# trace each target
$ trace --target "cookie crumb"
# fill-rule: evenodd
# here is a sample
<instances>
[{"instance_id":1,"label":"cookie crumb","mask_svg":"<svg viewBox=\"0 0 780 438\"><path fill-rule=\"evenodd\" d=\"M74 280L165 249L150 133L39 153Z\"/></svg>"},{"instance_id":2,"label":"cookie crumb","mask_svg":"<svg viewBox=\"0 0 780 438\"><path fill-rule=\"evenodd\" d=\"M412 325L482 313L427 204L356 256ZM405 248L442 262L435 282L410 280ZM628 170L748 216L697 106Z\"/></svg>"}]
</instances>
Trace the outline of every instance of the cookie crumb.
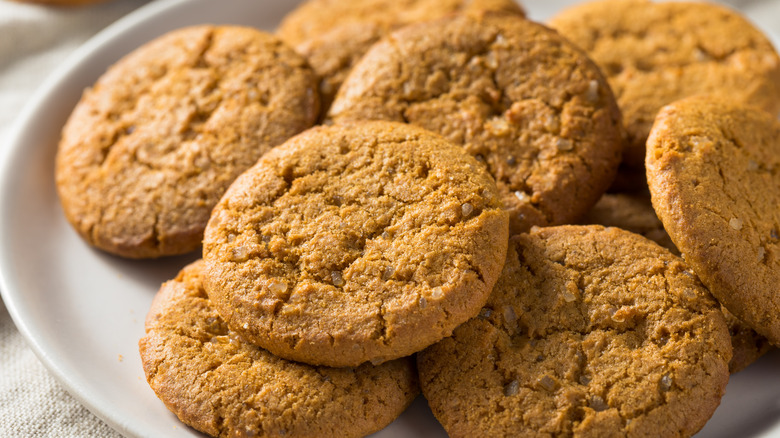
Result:
<instances>
[{"instance_id":1,"label":"cookie crumb","mask_svg":"<svg viewBox=\"0 0 780 438\"><path fill-rule=\"evenodd\" d=\"M761 245L758 249L758 261L761 262L764 260L765 256L765 248L762 246Z\"/></svg>"},{"instance_id":2,"label":"cookie crumb","mask_svg":"<svg viewBox=\"0 0 780 438\"><path fill-rule=\"evenodd\" d=\"M431 298L436 299L441 299L444 295L443 291L441 287L437 286L432 289L431 294Z\"/></svg>"},{"instance_id":3,"label":"cookie crumb","mask_svg":"<svg viewBox=\"0 0 780 438\"><path fill-rule=\"evenodd\" d=\"M467 202L461 205L462 216L466 217L468 216L473 212L474 208L470 203Z\"/></svg>"},{"instance_id":4,"label":"cookie crumb","mask_svg":"<svg viewBox=\"0 0 780 438\"><path fill-rule=\"evenodd\" d=\"M743 223L741 219L735 218L731 218L729 222L730 227L733 229L738 231L742 229Z\"/></svg>"},{"instance_id":5,"label":"cookie crumb","mask_svg":"<svg viewBox=\"0 0 780 438\"><path fill-rule=\"evenodd\" d=\"M423 309L427 307L427 301L425 297L420 297L418 301L419 305L420 308Z\"/></svg>"}]
</instances>

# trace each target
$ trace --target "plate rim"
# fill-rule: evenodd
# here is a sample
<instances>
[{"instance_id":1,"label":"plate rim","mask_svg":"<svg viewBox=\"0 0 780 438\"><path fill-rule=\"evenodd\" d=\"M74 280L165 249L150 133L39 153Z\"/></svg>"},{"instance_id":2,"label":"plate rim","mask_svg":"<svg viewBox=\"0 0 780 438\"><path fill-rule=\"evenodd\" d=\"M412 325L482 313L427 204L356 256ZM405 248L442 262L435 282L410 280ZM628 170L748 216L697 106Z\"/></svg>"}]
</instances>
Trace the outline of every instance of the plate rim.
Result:
<instances>
[{"instance_id":1,"label":"plate rim","mask_svg":"<svg viewBox=\"0 0 780 438\"><path fill-rule=\"evenodd\" d=\"M110 44L148 19L179 8L191 8L195 2L202 2L208 0L155 0L140 6L126 14L96 33L80 45L46 76L11 124L4 143L4 147L0 148L0 208L10 205L15 191L13 184L16 179L16 173L10 169L21 159L21 154L30 152L25 149L24 137L35 123L39 110L56 90L60 88L72 73L76 69L103 47ZM16 290L11 265L9 249L6 239L9 220L7 214L0 214L0 296L16 328L35 355L54 378L73 398L117 432L124 436L141 436L139 431L135 430L110 409L104 409L91 401L94 396L89 389L80 385L62 368L42 345L35 328L30 325L24 314L23 306L16 297L23 292ZM43 148L45 144L32 147Z\"/></svg>"}]
</instances>

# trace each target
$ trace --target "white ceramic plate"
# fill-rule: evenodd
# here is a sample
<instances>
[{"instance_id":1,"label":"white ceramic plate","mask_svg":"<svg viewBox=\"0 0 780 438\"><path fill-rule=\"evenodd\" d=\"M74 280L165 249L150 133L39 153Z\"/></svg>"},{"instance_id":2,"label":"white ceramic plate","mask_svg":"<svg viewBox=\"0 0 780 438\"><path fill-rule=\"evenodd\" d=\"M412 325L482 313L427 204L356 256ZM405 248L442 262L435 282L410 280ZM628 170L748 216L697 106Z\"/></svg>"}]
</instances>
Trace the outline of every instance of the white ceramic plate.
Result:
<instances>
[{"instance_id":1,"label":"white ceramic plate","mask_svg":"<svg viewBox=\"0 0 780 438\"><path fill-rule=\"evenodd\" d=\"M177 27L207 22L250 25L271 30L298 1L258 0L164 0L147 5L97 35L63 64L35 95L20 116L0 157L0 286L3 298L16 324L44 364L78 400L122 434L133 437L189 437L201 435L180 423L161 403L146 384L137 351L137 340L143 335L143 319L161 282L170 278L194 256L151 261L127 261L94 250L84 244L66 222L59 206L53 179L53 162L60 130L84 88L92 84L112 62L147 41ZM732 379L720 409L700 435L708 437L780 435L780 354L771 354ZM384 437L441 437L447 436L432 416L423 399L419 399L399 419L375 436ZM569 0L542 2L528 2L532 18L544 19Z\"/></svg>"}]
</instances>

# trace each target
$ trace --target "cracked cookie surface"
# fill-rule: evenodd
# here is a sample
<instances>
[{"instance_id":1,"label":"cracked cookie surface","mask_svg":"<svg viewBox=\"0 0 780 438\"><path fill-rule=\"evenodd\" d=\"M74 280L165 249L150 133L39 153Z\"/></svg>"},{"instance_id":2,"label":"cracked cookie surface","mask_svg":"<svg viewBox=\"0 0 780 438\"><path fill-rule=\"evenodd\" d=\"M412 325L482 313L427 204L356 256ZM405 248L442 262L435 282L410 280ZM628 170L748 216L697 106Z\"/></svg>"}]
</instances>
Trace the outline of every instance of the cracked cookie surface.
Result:
<instances>
[{"instance_id":1,"label":"cracked cookie surface","mask_svg":"<svg viewBox=\"0 0 780 438\"><path fill-rule=\"evenodd\" d=\"M620 159L623 132L618 108L607 83L595 65L580 51L553 31L540 25L509 14L482 13L446 18L435 22L412 25L393 33L373 47L350 73L329 111L328 118L336 123L362 119L390 120L414 124L439 133L482 161L496 181L505 207L510 213L511 235L533 227L574 222L591 207L612 181Z\"/></svg>"},{"instance_id":2,"label":"cracked cookie surface","mask_svg":"<svg viewBox=\"0 0 780 438\"><path fill-rule=\"evenodd\" d=\"M379 362L412 354L450 334L453 328L475 315L483 305L502 267L508 238L508 220L492 179L477 161L437 135L416 127L391 122L367 122L338 126L313 128L266 154L259 163L236 180L215 209L205 232L204 255L208 272L205 289L230 326L251 341L280 356L307 363L351 367L366 361Z\"/></svg>"},{"instance_id":3,"label":"cracked cookie surface","mask_svg":"<svg viewBox=\"0 0 780 438\"><path fill-rule=\"evenodd\" d=\"M730 312L764 336L774 345L780 345L780 299L776 291L780 280L780 139L780 123L772 116L758 109L715 98L689 98L665 107L660 111L648 140L647 173L654 207L673 241L707 287Z\"/></svg>"},{"instance_id":4,"label":"cracked cookie surface","mask_svg":"<svg viewBox=\"0 0 780 438\"><path fill-rule=\"evenodd\" d=\"M674 255L680 255L679 251L674 244L653 209L649 193L631 193L605 194L585 216L582 221L583 224L596 224L608 227L613 226L642 235L647 238L670 250ZM721 306L728 326L733 348L733 355L729 365L729 370L732 374L741 371L772 348L767 339L756 332L729 312L726 308Z\"/></svg>"},{"instance_id":5,"label":"cracked cookie surface","mask_svg":"<svg viewBox=\"0 0 780 438\"><path fill-rule=\"evenodd\" d=\"M682 98L700 94L709 94L737 102L749 103L759 106L776 115L780 109L780 59L768 38L738 13L726 7L704 2L653 2L645 0L607 0L585 3L563 11L550 21L551 26L585 50L607 76L621 108L629 140L624 156L627 171L642 177L646 140L655 117L660 108Z\"/></svg>"},{"instance_id":6,"label":"cracked cookie surface","mask_svg":"<svg viewBox=\"0 0 780 438\"><path fill-rule=\"evenodd\" d=\"M183 422L203 432L220 437L256 437L275 436L302 437L361 437L382 429L402 413L419 392L414 360L406 358L375 366L367 364L357 368L340 368L316 367L284 360L246 342L230 329L214 308L202 287L203 263L199 260L183 269L176 278L163 284L154 300L146 319L146 334L138 344L147 381L158 396Z\"/></svg>"},{"instance_id":7,"label":"cracked cookie surface","mask_svg":"<svg viewBox=\"0 0 780 438\"><path fill-rule=\"evenodd\" d=\"M321 78L320 89L323 99L323 108L327 109L341 84L351 69L374 43L393 30L412 23L431 20L457 13L468 13L485 10L498 11L522 15L523 11L515 1L511 0L311 0L304 3L285 17L278 29L278 34L306 58Z\"/></svg>"},{"instance_id":8,"label":"cracked cookie surface","mask_svg":"<svg viewBox=\"0 0 780 438\"><path fill-rule=\"evenodd\" d=\"M312 125L318 117L318 96L315 76L303 58L275 37L250 28L201 26L173 31L137 49L114 65L83 95L64 128L56 160L56 183L66 217L85 240L102 249L123 256L137 258L178 254L198 249L211 210L232 180L274 146Z\"/></svg>"},{"instance_id":9,"label":"cracked cookie surface","mask_svg":"<svg viewBox=\"0 0 780 438\"><path fill-rule=\"evenodd\" d=\"M540 228L511 238L504 269L488 302L479 315L456 329L454 335L417 354L422 391L437 417L451 436L690 436L700 429L718 406L727 384L731 347L725 322L715 300L680 258L641 236L622 230L591 225Z\"/></svg>"}]
</instances>

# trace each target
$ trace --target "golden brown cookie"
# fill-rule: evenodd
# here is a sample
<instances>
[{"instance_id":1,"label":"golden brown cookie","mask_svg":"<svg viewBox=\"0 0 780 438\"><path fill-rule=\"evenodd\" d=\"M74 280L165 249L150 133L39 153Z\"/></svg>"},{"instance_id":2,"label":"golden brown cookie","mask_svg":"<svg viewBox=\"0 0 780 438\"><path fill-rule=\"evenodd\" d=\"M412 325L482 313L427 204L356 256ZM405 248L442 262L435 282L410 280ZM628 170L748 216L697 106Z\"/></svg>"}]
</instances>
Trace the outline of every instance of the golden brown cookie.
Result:
<instances>
[{"instance_id":1,"label":"golden brown cookie","mask_svg":"<svg viewBox=\"0 0 780 438\"><path fill-rule=\"evenodd\" d=\"M336 122L364 119L401 121L421 126L441 134L483 162L496 181L505 207L510 213L510 230L513 235L533 226L569 223L576 220L594 204L613 179L622 147L620 114L609 87L599 71L582 53L552 30L515 16L488 13L446 18L435 22L408 26L375 45L352 71L330 109L328 117Z\"/></svg>"},{"instance_id":2,"label":"golden brown cookie","mask_svg":"<svg viewBox=\"0 0 780 438\"><path fill-rule=\"evenodd\" d=\"M321 78L320 88L323 99L323 108L327 109L341 84L352 67L375 42L394 29L416 22L437 19L451 14L490 10L523 15L523 10L512 0L309 0L287 15L279 26L278 34L305 56Z\"/></svg>"},{"instance_id":3,"label":"golden brown cookie","mask_svg":"<svg viewBox=\"0 0 780 438\"><path fill-rule=\"evenodd\" d=\"M702 94L711 94L728 100L755 104L776 115L780 109L780 58L768 39L736 11L712 3L700 2L653 2L646 0L600 0L581 4L563 11L550 21L552 27L584 49L606 74L618 100L629 137L629 143L624 155L625 168L620 173L644 177L645 143L656 114L661 107L684 97Z\"/></svg>"},{"instance_id":4,"label":"golden brown cookie","mask_svg":"<svg viewBox=\"0 0 780 438\"><path fill-rule=\"evenodd\" d=\"M665 107L660 111L648 140L647 173L654 207L671 238L702 281L727 309L775 345L780 345L780 296L776 293L780 280L780 161L780 121L762 110L719 99L699 97L686 99Z\"/></svg>"},{"instance_id":5,"label":"golden brown cookie","mask_svg":"<svg viewBox=\"0 0 780 438\"><path fill-rule=\"evenodd\" d=\"M237 179L214 210L204 237L204 256L207 266L206 288L212 301L230 326L246 338L279 356L307 363L334 366L353 366L368 361L377 363L414 353L450 334L457 325L476 315L486 300L503 264L508 236L508 216L502 209L495 184L478 162L437 135L410 125L385 122L365 122L352 125L313 128L266 154L258 164Z\"/></svg>"},{"instance_id":6,"label":"golden brown cookie","mask_svg":"<svg viewBox=\"0 0 780 438\"><path fill-rule=\"evenodd\" d=\"M480 315L457 328L452 336L418 354L420 381L424 394L437 418L452 437L489 436L691 436L704 425L721 401L727 382L731 347L726 325L717 303L682 260L651 241L627 231L597 226L565 226L536 229L512 238L503 272Z\"/></svg>"},{"instance_id":7,"label":"golden brown cookie","mask_svg":"<svg viewBox=\"0 0 780 438\"><path fill-rule=\"evenodd\" d=\"M66 217L85 240L103 250L127 257L140 258L184 253L198 248L211 210L232 180L271 148L313 124L319 115L315 76L303 58L275 37L250 28L219 26L197 26L173 31L137 49L109 69L83 96L64 127L56 160L56 184Z\"/></svg>"},{"instance_id":8,"label":"golden brown cookie","mask_svg":"<svg viewBox=\"0 0 780 438\"><path fill-rule=\"evenodd\" d=\"M154 300L146 320L146 334L138 344L147 381L158 396L182 421L200 431L219 437L247 437L276 436L299 437L361 437L381 429L403 412L419 392L415 366L410 357L375 366L369 364L356 368L337 369L311 366L284 360L246 342L237 334L230 330L211 304L202 286L203 264L199 261L184 268L175 279L164 283Z\"/></svg>"},{"instance_id":9,"label":"golden brown cookie","mask_svg":"<svg viewBox=\"0 0 780 438\"><path fill-rule=\"evenodd\" d=\"M640 234L666 248L676 255L680 254L678 250L664 229L662 223L653 209L649 194L641 193L622 193L618 194L605 194L590 211L586 214L581 223L616 227ZM771 347L767 339L757 333L747 325L728 312L725 307L721 307L727 323L731 337L733 350L733 355L729 365L730 372L734 373L743 369L767 352Z\"/></svg>"}]
</instances>

